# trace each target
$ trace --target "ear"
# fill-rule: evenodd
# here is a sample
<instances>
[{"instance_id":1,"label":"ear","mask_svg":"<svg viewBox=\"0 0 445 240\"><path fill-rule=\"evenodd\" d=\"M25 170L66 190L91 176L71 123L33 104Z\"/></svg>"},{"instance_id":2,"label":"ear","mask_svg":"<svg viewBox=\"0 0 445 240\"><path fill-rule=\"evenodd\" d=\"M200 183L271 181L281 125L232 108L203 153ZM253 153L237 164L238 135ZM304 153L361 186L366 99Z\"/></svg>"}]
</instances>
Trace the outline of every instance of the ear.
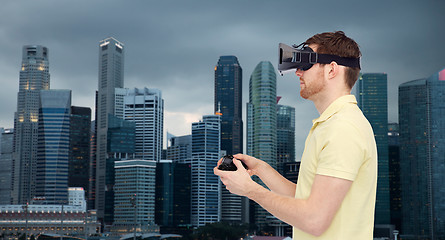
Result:
<instances>
[{"instance_id":1,"label":"ear","mask_svg":"<svg viewBox=\"0 0 445 240\"><path fill-rule=\"evenodd\" d=\"M339 73L340 69L339 65L334 61L333 61L328 65L326 65L326 76L328 76L328 79L332 79L336 77Z\"/></svg>"}]
</instances>

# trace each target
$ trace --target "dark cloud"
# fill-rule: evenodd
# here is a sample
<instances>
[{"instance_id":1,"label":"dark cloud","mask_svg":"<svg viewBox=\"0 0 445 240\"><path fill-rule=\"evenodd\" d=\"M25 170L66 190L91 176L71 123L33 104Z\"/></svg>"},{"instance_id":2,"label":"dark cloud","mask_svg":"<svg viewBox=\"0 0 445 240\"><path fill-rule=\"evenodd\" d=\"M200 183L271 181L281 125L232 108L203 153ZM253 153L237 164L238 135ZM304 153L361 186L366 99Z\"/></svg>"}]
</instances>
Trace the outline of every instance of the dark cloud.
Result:
<instances>
[{"instance_id":1,"label":"dark cloud","mask_svg":"<svg viewBox=\"0 0 445 240\"><path fill-rule=\"evenodd\" d=\"M363 53L362 72L388 72L389 104L389 121L397 121L397 86L406 81L429 76L445 66L443 55L445 51L444 39L445 5L442 1L356 1L342 0L332 1L326 0L305 4L295 1L192 1L108 1L104 0L86 1L29 0L25 1L5 1L0 10L0 87L0 126L12 128L17 95L22 46L26 44L40 44L48 47L50 51L51 88L73 89L73 104L94 108L94 93L97 88L98 50L99 41L109 36L113 36L125 44L125 87L145 87L161 89L165 100L166 129L177 135L190 133L189 122L198 120L201 115L213 113L213 69L221 55L237 55L243 70L244 103L248 101L248 83L250 75L257 63L266 59L276 66L278 42L290 44L302 42L312 35L324 31L343 30L360 44ZM282 104L295 106L297 114L297 155L301 154L303 143L312 121L318 114L312 104L300 98L297 77L291 75L278 78L278 95L283 96Z\"/></svg>"}]
</instances>

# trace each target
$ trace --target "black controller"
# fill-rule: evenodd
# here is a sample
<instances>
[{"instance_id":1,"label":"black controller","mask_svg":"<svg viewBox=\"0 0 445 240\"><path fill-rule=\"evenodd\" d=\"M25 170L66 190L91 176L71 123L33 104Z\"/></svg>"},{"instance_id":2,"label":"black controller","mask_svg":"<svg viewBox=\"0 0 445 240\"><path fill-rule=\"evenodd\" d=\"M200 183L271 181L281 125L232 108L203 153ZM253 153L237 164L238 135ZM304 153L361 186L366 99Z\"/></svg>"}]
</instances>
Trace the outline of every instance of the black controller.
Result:
<instances>
[{"instance_id":1,"label":"black controller","mask_svg":"<svg viewBox=\"0 0 445 240\"><path fill-rule=\"evenodd\" d=\"M236 165L233 162L234 157L231 155L228 155L224 156L221 163L218 168L219 170L230 171L236 171L237 169ZM246 170L248 169L247 165L243 162L241 161L243 165Z\"/></svg>"}]
</instances>

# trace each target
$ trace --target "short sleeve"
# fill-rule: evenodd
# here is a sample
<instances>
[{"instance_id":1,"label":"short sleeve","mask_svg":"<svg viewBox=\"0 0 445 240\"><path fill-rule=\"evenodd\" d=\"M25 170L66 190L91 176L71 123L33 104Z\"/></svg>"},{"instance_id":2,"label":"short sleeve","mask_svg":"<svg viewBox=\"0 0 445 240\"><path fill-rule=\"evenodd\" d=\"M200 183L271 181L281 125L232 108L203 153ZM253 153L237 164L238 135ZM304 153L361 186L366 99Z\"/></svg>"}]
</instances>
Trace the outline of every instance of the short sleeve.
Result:
<instances>
[{"instance_id":1,"label":"short sleeve","mask_svg":"<svg viewBox=\"0 0 445 240\"><path fill-rule=\"evenodd\" d=\"M360 168L364 161L365 157L364 142L365 140L360 132L354 124L348 121L337 119L332 123L330 123L328 128L324 129L323 133L319 135L320 150L318 158L318 166L315 174L330 176L344 179L354 181Z\"/></svg>"}]
</instances>

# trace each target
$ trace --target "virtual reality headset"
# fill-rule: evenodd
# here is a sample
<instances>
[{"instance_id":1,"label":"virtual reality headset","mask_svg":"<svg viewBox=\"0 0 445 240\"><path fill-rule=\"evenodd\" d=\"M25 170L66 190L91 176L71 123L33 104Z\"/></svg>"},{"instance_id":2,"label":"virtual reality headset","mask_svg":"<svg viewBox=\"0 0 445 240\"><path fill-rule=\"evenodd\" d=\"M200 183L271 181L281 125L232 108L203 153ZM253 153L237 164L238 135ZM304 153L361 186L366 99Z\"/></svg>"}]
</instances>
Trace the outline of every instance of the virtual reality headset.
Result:
<instances>
[{"instance_id":1,"label":"virtual reality headset","mask_svg":"<svg viewBox=\"0 0 445 240\"><path fill-rule=\"evenodd\" d=\"M281 75L290 72L294 72L299 69L305 71L311 68L314 64L319 63L324 64L328 64L334 61L339 65L355 68L360 68L360 58L341 57L336 55L326 54L319 54L315 52L305 43L299 45L295 45L289 46L283 43L279 43L279 55L278 70Z\"/></svg>"}]
</instances>

